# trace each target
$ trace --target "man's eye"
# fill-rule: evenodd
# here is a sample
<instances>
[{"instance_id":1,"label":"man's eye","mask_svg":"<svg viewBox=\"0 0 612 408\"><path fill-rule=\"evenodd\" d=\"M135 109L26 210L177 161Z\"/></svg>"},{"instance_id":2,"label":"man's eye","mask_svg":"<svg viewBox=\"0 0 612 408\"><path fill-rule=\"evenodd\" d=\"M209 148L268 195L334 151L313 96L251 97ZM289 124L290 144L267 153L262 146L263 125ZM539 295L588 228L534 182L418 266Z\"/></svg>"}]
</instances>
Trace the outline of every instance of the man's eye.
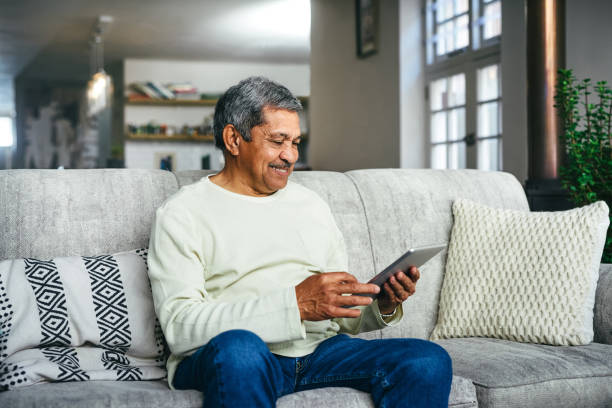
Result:
<instances>
[{"instance_id":1,"label":"man's eye","mask_svg":"<svg viewBox=\"0 0 612 408\"><path fill-rule=\"evenodd\" d=\"M272 141L273 143L278 145L282 145L283 141L273 140Z\"/></svg>"},{"instance_id":2,"label":"man's eye","mask_svg":"<svg viewBox=\"0 0 612 408\"><path fill-rule=\"evenodd\" d=\"M294 141L293 144L294 145L296 146L300 144L300 141Z\"/></svg>"}]
</instances>

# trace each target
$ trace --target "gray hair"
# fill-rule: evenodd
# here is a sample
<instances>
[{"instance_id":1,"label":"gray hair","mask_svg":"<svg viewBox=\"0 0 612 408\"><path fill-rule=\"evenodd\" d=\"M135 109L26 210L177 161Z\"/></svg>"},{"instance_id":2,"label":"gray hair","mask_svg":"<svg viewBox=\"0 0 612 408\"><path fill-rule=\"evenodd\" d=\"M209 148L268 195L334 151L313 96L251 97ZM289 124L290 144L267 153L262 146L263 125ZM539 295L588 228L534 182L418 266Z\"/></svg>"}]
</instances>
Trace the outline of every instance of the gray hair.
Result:
<instances>
[{"instance_id":1,"label":"gray hair","mask_svg":"<svg viewBox=\"0 0 612 408\"><path fill-rule=\"evenodd\" d=\"M268 107L298 112L302 110L302 106L299 100L284 86L263 77L249 77L228 89L218 101L215 108L213 129L215 140L215 145L223 151L227 150L223 138L223 130L228 123L235 127L244 140L248 142L252 140L250 131L253 127L263 124L264 120L262 112L264 107Z\"/></svg>"}]
</instances>

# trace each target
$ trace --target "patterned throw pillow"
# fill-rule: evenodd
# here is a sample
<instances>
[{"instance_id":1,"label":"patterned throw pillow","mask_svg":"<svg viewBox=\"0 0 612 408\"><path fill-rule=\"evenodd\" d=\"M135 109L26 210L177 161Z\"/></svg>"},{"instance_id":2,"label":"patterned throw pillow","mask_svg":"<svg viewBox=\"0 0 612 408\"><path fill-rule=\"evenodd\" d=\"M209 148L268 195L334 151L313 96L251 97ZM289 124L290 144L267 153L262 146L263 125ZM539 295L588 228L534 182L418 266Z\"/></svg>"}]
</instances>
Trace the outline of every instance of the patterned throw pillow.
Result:
<instances>
[{"instance_id":1,"label":"patterned throw pillow","mask_svg":"<svg viewBox=\"0 0 612 408\"><path fill-rule=\"evenodd\" d=\"M516 341L557 345L578 345L590 343L593 339L593 311L600 261L609 220L609 209L603 201L569 211L553 212L528 212L490 208L461 198L453 203L454 222L449 247L445 275L440 298L438 320L431 337L435 339L457 337L491 337Z\"/></svg>"},{"instance_id":2,"label":"patterned throw pillow","mask_svg":"<svg viewBox=\"0 0 612 408\"><path fill-rule=\"evenodd\" d=\"M146 248L117 254L88 257L63 257L50 260L20 259L0 262L0 390L13 389L21 386L53 381L116 380L123 381L160 379L165 377L165 342L154 312L146 261L147 253Z\"/></svg>"}]
</instances>

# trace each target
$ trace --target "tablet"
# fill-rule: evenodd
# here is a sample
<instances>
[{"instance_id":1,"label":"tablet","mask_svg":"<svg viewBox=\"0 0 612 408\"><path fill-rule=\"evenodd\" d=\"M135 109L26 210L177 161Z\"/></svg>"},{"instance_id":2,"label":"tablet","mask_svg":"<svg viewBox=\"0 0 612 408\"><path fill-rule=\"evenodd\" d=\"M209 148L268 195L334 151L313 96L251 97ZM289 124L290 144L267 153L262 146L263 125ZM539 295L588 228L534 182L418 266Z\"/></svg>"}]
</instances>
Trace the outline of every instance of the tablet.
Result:
<instances>
[{"instance_id":1,"label":"tablet","mask_svg":"<svg viewBox=\"0 0 612 408\"><path fill-rule=\"evenodd\" d=\"M383 284L393 275L399 270L400 270L406 273L411 266L415 266L419 268L448 246L445 244L438 244L425 247L410 249L381 272L375 276L369 281L367 283L375 284L381 288L381 292L378 294L364 294L361 296L369 296L375 299L383 292Z\"/></svg>"}]
</instances>

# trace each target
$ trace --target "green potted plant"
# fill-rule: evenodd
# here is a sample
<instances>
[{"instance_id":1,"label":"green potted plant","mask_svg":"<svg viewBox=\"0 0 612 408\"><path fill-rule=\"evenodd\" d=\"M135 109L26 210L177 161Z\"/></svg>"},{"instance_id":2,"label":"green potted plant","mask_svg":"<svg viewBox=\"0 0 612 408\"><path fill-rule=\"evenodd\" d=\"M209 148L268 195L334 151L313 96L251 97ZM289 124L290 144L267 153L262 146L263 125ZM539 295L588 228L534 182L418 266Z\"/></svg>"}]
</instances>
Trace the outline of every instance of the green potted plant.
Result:
<instances>
[{"instance_id":1,"label":"green potted plant","mask_svg":"<svg viewBox=\"0 0 612 408\"><path fill-rule=\"evenodd\" d=\"M561 181L574 205L581 206L603 199L612 209L612 91L606 81L599 81L593 86L590 79L577 80L571 69L565 70L561 69L559 73L555 97L555 106L562 122L563 131L560 137L565 149L566 157L560 169ZM611 225L608 229L602 262L612 263L612 216Z\"/></svg>"}]
</instances>

